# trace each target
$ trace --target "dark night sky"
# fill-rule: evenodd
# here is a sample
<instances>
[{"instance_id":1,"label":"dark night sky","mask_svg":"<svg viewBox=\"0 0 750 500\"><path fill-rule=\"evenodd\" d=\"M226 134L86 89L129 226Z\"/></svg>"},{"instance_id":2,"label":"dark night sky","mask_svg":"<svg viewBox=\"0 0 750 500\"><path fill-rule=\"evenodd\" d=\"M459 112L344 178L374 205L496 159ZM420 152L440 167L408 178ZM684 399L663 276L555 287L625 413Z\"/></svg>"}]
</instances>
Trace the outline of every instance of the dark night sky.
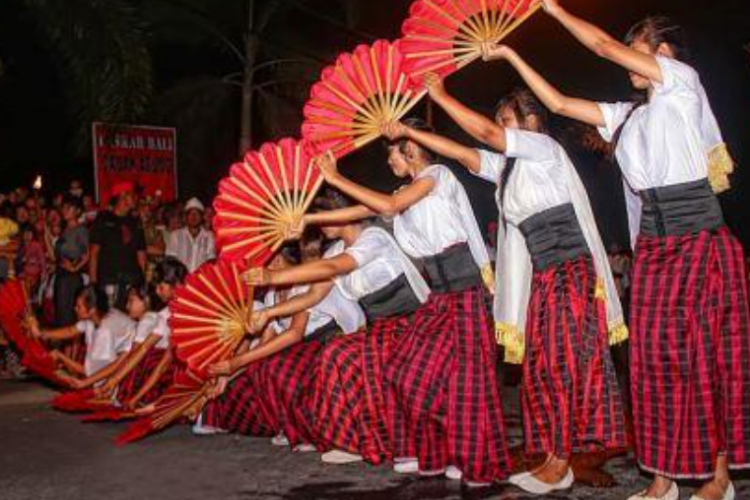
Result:
<instances>
[{"instance_id":1,"label":"dark night sky","mask_svg":"<svg viewBox=\"0 0 750 500\"><path fill-rule=\"evenodd\" d=\"M650 14L667 14L688 28L694 54L694 64L701 74L726 139L740 166L733 180L735 188L722 199L729 223L739 230L746 245L750 243L750 215L745 200L750 191L750 59L741 47L750 41L750 13L747 0L719 0L711 3L692 0L569 0L566 5L620 38L634 22ZM17 0L4 0L0 6L0 55L9 67L0 83L0 192L28 181L38 172L52 175L52 181L60 186L75 176L91 183L91 160L89 155L76 155L70 145L73 125L66 115L58 74L43 44L34 37L33 20L23 13ZM613 100L628 97L628 81L624 71L597 58L580 47L565 31L540 13L508 41L538 69L568 93L594 99ZM184 196L199 194L208 198L233 157L236 125L236 92L219 92L205 99L216 99L216 110L211 134L188 129L182 122L171 124L169 114L156 114L159 124L178 126L179 139L204 144L199 150L206 171L180 171ZM211 47L182 47L164 44L153 47L158 91L187 79L224 72L231 66L227 55ZM606 240L620 240L623 226L615 170L591 157L571 151L588 186ZM517 77L503 65L477 63L449 79L448 86L458 97L477 108L489 111L501 95L519 84ZM300 14L273 28L280 42L287 34L315 33L320 46L314 52L334 59L337 52L352 49L359 39L322 21L311 22L310 18ZM402 0L351 0L364 4L358 30L384 38L396 38L410 2ZM344 165L356 178L382 186L391 183L380 148L373 146L347 160ZM479 206L492 206L491 189L480 182L469 181ZM439 111L435 116L437 128L460 137ZM297 112L281 130L297 131L301 113ZM321 8L332 2L321 0ZM491 209L482 214L491 218Z\"/></svg>"}]
</instances>

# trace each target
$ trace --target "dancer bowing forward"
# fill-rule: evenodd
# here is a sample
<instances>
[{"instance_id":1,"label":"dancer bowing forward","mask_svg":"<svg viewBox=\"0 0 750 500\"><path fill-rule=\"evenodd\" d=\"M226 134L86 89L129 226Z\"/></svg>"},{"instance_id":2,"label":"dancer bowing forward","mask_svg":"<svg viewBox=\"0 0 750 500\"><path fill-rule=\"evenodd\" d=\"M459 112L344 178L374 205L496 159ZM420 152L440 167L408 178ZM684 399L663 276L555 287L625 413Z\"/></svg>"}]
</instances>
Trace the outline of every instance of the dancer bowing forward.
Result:
<instances>
[{"instance_id":1,"label":"dancer bowing forward","mask_svg":"<svg viewBox=\"0 0 750 500\"><path fill-rule=\"evenodd\" d=\"M308 215L303 221L308 224L327 224L376 215L393 217L394 235L400 246L411 257L421 261L433 292L428 303L418 311L413 327L403 339L385 371L395 398L392 445L396 471L446 476L476 486L505 479L510 469L496 372L497 348L494 337L490 295L483 283L483 275L492 287L492 273L486 247L464 188L448 168L439 164L431 151L408 139L397 138L388 144L389 165L396 176L411 179L409 184L392 194L384 194L359 185L339 174L332 154L322 158L318 164L327 182L363 204L348 210ZM413 128L427 129L427 125L419 120L409 120Z\"/></svg>"},{"instance_id":2,"label":"dancer bowing forward","mask_svg":"<svg viewBox=\"0 0 750 500\"><path fill-rule=\"evenodd\" d=\"M321 230L329 240L342 240L344 247L343 252L320 260L280 270L256 269L247 272L248 283L257 286L284 286L333 280L345 297L359 302L367 318L367 330L331 340L323 349L316 363L314 386L308 395L303 395L296 414L298 430L313 429L308 434L319 451L330 450L322 456L324 462L337 464L365 460L377 464L391 457L392 416L389 391L385 381L384 372L403 334L410 329L415 313L428 298L430 291L418 271L387 232L383 229L369 225L355 217L353 221L322 225ZM328 196L334 208L357 212L342 195L331 191Z\"/></svg>"},{"instance_id":3,"label":"dancer bowing forward","mask_svg":"<svg viewBox=\"0 0 750 500\"><path fill-rule=\"evenodd\" d=\"M530 492L541 494L569 488L574 481L569 462L572 453L625 447L626 443L621 397L608 347L608 336L613 341L623 340L627 333L611 273L584 188L564 149L546 134L546 112L529 91L518 91L501 100L495 122L469 109L448 94L436 75L428 75L427 82L432 99L469 134L503 154L464 147L452 141L407 126L398 133L460 162L473 173L498 185L498 205L501 216L499 231L495 316L498 323L498 340L506 347L506 360L523 363L522 406L524 418L525 448L529 454L547 454L547 461L537 470L511 477L511 482Z\"/></svg>"},{"instance_id":4,"label":"dancer bowing forward","mask_svg":"<svg viewBox=\"0 0 750 500\"><path fill-rule=\"evenodd\" d=\"M655 479L649 488L631 499L678 499L679 491L673 480L684 478L709 479L693 499L718 500L735 498L728 469L750 468L750 335L748 328L748 300L742 248L725 224L711 185L724 188L733 164L722 141L721 134L697 72L683 61L685 49L682 29L664 18L649 18L632 28L624 45L596 27L564 10L556 0L543 0L546 10L590 50L628 70L632 86L647 96L640 102L606 104L568 97L560 93L507 47L491 48L489 58L506 58L547 106L558 113L598 127L604 139L612 143L627 185L639 195L642 207L630 203L632 231L636 236L631 312L631 378L637 457L642 468L655 474Z\"/></svg>"}]
</instances>

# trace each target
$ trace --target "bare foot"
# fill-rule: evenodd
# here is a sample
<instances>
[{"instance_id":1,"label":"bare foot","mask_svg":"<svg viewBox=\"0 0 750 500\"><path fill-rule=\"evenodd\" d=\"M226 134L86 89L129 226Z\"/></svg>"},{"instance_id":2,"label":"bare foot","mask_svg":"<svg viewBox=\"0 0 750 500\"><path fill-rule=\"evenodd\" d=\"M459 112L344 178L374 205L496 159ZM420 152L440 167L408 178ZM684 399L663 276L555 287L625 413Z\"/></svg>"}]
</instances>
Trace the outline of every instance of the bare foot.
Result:
<instances>
[{"instance_id":1,"label":"bare foot","mask_svg":"<svg viewBox=\"0 0 750 500\"><path fill-rule=\"evenodd\" d=\"M724 497L730 485L730 481L725 478L715 478L711 481L704 484L695 495L704 500L723 500Z\"/></svg>"},{"instance_id":2,"label":"bare foot","mask_svg":"<svg viewBox=\"0 0 750 500\"><path fill-rule=\"evenodd\" d=\"M533 476L538 480L548 484L554 484L563 480L568 472L568 461L558 458L554 456L550 456L548 460L544 466L533 472Z\"/></svg>"}]
</instances>

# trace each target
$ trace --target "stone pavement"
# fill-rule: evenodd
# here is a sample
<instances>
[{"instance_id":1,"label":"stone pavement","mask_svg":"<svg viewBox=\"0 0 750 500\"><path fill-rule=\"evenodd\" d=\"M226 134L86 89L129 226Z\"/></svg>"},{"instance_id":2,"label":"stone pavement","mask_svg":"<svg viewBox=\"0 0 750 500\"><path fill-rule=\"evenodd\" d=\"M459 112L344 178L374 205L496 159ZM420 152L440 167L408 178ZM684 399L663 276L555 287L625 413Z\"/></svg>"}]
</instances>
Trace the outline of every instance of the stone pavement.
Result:
<instances>
[{"instance_id":1,"label":"stone pavement","mask_svg":"<svg viewBox=\"0 0 750 500\"><path fill-rule=\"evenodd\" d=\"M113 438L125 428L121 424L81 424L75 416L57 413L49 408L52 392L33 382L0 382L0 500L255 500L397 500L478 499L523 500L532 498L511 486L499 486L488 489L467 491L446 480L398 476L385 467L374 467L363 464L332 466L322 465L316 453L300 454L272 447L267 439L230 436L193 437L187 427L176 427L142 442L121 448L113 446ZM647 482L634 468L632 458L624 457L610 461L606 469L615 475L618 486L610 489L597 489L576 485L570 492L548 496L557 499L623 499ZM739 499L750 499L750 480L739 482ZM517 440L518 416L511 405L509 419ZM688 498L689 489L682 492Z\"/></svg>"}]
</instances>

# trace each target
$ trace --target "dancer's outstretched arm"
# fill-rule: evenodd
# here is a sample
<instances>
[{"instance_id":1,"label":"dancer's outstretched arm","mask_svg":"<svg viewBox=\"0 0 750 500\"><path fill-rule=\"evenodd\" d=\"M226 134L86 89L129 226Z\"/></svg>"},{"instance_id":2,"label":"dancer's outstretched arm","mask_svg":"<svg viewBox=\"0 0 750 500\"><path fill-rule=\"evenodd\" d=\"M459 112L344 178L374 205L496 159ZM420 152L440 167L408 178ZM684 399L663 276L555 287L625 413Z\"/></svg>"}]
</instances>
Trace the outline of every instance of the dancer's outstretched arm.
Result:
<instances>
[{"instance_id":1,"label":"dancer's outstretched arm","mask_svg":"<svg viewBox=\"0 0 750 500\"><path fill-rule=\"evenodd\" d=\"M560 5L559 0L542 0L546 12L552 17L557 20L576 38L584 45L599 56L621 66L627 70L638 74L654 82L662 83L663 79L661 70L654 56L627 46L598 27L570 13Z\"/></svg>"},{"instance_id":2,"label":"dancer's outstretched arm","mask_svg":"<svg viewBox=\"0 0 750 500\"><path fill-rule=\"evenodd\" d=\"M486 45L483 49L483 57L485 61L506 60L514 67L530 89L551 112L560 115L586 123L593 126L605 126L604 117L600 108L595 102L566 95L561 92L544 78L510 47L493 45Z\"/></svg>"},{"instance_id":3,"label":"dancer's outstretched arm","mask_svg":"<svg viewBox=\"0 0 750 500\"><path fill-rule=\"evenodd\" d=\"M416 203L429 194L434 187L434 180L430 178L420 179L414 182L392 194L385 194L362 186L341 175L338 171L336 158L329 153L317 159L317 164L327 183L358 201L377 214L389 217L395 216Z\"/></svg>"},{"instance_id":4,"label":"dancer's outstretched arm","mask_svg":"<svg viewBox=\"0 0 750 500\"><path fill-rule=\"evenodd\" d=\"M473 173L479 173L481 166L481 160L479 152L476 149L468 147L438 134L420 130L407 126L400 122L393 122L384 127L384 133L389 139L394 140L401 138L406 138L416 142L443 157L451 159L456 161Z\"/></svg>"},{"instance_id":5,"label":"dancer's outstretched arm","mask_svg":"<svg viewBox=\"0 0 750 500\"><path fill-rule=\"evenodd\" d=\"M357 260L345 253L333 257L306 263L300 265L274 271L266 268L252 268L244 274L245 281L250 285L259 287L266 286L281 286L308 283L316 283L330 280L337 276L347 274L358 268Z\"/></svg>"},{"instance_id":6,"label":"dancer's outstretched arm","mask_svg":"<svg viewBox=\"0 0 750 500\"><path fill-rule=\"evenodd\" d=\"M498 151L505 152L507 148L507 142L505 128L499 125L490 119L466 106L448 93L439 77L434 74L428 74L425 79L429 94L432 100L437 104L467 133L479 141L493 148Z\"/></svg>"}]
</instances>

